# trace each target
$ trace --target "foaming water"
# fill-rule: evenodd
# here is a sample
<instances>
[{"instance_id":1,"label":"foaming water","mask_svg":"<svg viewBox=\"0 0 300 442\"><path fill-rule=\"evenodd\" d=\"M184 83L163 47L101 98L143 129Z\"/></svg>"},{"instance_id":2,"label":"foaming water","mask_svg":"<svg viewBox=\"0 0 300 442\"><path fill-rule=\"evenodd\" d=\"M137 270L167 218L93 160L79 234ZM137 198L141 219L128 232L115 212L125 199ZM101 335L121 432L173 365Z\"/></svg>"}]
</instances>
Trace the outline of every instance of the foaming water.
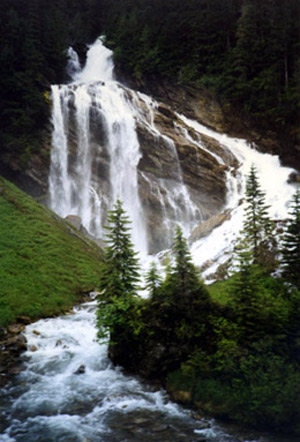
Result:
<instances>
[{"instance_id":1,"label":"foaming water","mask_svg":"<svg viewBox=\"0 0 300 442\"><path fill-rule=\"evenodd\" d=\"M195 420L190 412L169 401L165 392L143 385L138 379L124 375L121 370L112 366L107 356L107 346L96 341L95 313L96 302L92 301L76 308L71 315L39 321L26 327L25 333L28 343L28 349L24 356L24 369L13 386L2 392L2 397L7 403L1 417L3 428L0 434L0 441L4 442L63 441L82 442L86 441L101 442L139 441L184 442L199 441L200 434L207 442L234 442L246 440L228 433L212 420L203 419Z\"/></svg>"},{"instance_id":2,"label":"foaming water","mask_svg":"<svg viewBox=\"0 0 300 442\"><path fill-rule=\"evenodd\" d=\"M86 65L83 70L74 74L74 81L69 85L52 86L53 111L52 116L53 127L51 161L49 179L50 207L61 216L75 215L80 217L83 225L90 233L99 238L103 237L102 227L106 220L106 213L118 198L124 202L124 207L133 223L133 241L138 251L143 255L147 254L146 229L138 191L137 176L137 165L141 156L140 149L135 128L135 122L128 99L123 90L113 79L113 69L112 52L103 45L99 38L91 47L88 52ZM96 134L92 137L92 128Z\"/></svg>"},{"instance_id":3,"label":"foaming water","mask_svg":"<svg viewBox=\"0 0 300 442\"><path fill-rule=\"evenodd\" d=\"M220 134L182 115L177 116L189 127L198 132L213 138L232 153L239 163L239 168L232 173L232 171L227 172L227 201L226 208L231 210L231 217L219 227L213 230L210 235L195 242L191 246L191 251L195 264L200 266L209 261L214 262L203 274L204 279L214 273L219 265L226 262L229 258L236 243L238 235L243 226L244 213L245 205L244 200L247 177L253 164L256 167L258 179L266 196L266 204L269 205L269 212L271 219L278 220L285 219L288 215L288 204L291 200L295 190L294 186L288 183L289 176L294 170L288 167L283 167L280 163L278 156L259 152L254 147L249 145L245 140L230 137L225 134Z\"/></svg>"}]
</instances>

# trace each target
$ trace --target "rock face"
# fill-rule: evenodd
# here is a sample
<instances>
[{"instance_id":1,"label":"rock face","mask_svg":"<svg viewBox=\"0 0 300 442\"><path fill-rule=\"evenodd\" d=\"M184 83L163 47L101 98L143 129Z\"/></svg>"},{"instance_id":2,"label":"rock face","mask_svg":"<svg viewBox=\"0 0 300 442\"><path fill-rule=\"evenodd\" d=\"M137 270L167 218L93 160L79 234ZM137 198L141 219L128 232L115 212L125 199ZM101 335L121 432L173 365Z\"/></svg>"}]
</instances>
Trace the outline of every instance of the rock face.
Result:
<instances>
[{"instance_id":1,"label":"rock face","mask_svg":"<svg viewBox=\"0 0 300 442\"><path fill-rule=\"evenodd\" d=\"M54 90L57 97L54 107L54 115L59 115L63 124L54 127L54 134L60 142L55 144L55 153L51 161L50 190L54 204L52 208L62 216L73 214L67 218L78 228L83 224L90 234L101 237L101 226L106 224L105 213L117 196L125 202L125 208L131 220L140 219L139 226L143 224L150 254L155 253L171 245L175 229L178 224L182 227L185 235L201 222L219 213L224 206L226 198L226 171L234 171L238 164L236 160L229 151L209 136L201 135L186 124L184 120L167 105L153 100L149 97L113 82L106 84L102 82L90 85L75 85L63 86ZM62 153L64 144L67 151L67 163L66 155ZM132 178L135 173L137 177L135 182ZM53 117L53 121L60 119Z\"/></svg>"},{"instance_id":2,"label":"rock face","mask_svg":"<svg viewBox=\"0 0 300 442\"><path fill-rule=\"evenodd\" d=\"M255 144L258 149L263 152L279 155L284 165L300 169L300 143L294 142L291 137L274 131L255 128L253 123L247 115L242 115L240 111L231 106L227 103L221 103L216 96L206 89L199 89L193 86L186 85L182 86L156 77L145 77L140 80L135 80L131 78L122 79L133 88L142 91L169 105L175 110L219 132L223 132L235 137L245 138L248 142Z\"/></svg>"},{"instance_id":3,"label":"rock face","mask_svg":"<svg viewBox=\"0 0 300 442\"><path fill-rule=\"evenodd\" d=\"M174 231L176 223L181 221L186 224L194 225L219 213L224 205L226 196L226 180L225 171L237 167L237 162L230 152L213 139L204 135L200 136L191 129L185 126L184 122L166 105L160 104L152 110L152 122L158 133L154 133L153 128L145 118L137 121L137 131L142 153L142 157L139 164L139 173L140 193L148 224L148 229L151 233L150 246L150 251L154 252L169 245L170 238L166 237L166 233L163 227L167 221ZM178 198L174 197L177 193Z\"/></svg>"},{"instance_id":4,"label":"rock face","mask_svg":"<svg viewBox=\"0 0 300 442\"><path fill-rule=\"evenodd\" d=\"M48 183L49 165L51 145L51 129L49 126L49 130L45 134L44 142L39 153L32 153L30 157L24 160L21 156L18 158L15 154L11 154L6 151L0 153L0 175L16 184L19 188L38 200L43 203L47 203Z\"/></svg>"},{"instance_id":5,"label":"rock face","mask_svg":"<svg viewBox=\"0 0 300 442\"><path fill-rule=\"evenodd\" d=\"M231 215L231 213L230 209L226 209L226 210L219 214L215 215L211 217L206 221L205 221L200 224L195 228L190 236L189 240L192 242L196 241L210 234L214 228L218 227L219 226L224 222L230 219Z\"/></svg>"}]
</instances>

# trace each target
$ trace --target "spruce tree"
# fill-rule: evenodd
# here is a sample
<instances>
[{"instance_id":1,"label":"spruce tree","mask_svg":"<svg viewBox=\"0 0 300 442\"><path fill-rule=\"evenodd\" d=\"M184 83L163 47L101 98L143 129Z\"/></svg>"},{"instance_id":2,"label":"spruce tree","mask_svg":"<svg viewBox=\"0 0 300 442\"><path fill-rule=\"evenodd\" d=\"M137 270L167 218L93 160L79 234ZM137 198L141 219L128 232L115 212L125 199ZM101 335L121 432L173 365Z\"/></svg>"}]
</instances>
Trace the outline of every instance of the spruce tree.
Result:
<instances>
[{"instance_id":1,"label":"spruce tree","mask_svg":"<svg viewBox=\"0 0 300 442\"><path fill-rule=\"evenodd\" d=\"M157 298L162 281L162 279L157 269L156 265L153 261L147 273L145 279L145 283L146 281L145 287L149 292L149 294L152 299L153 300Z\"/></svg>"},{"instance_id":2,"label":"spruce tree","mask_svg":"<svg viewBox=\"0 0 300 442\"><path fill-rule=\"evenodd\" d=\"M283 247L282 251L283 259L283 274L287 280L296 286L300 291L300 189L298 189L294 195L292 202L291 210L290 214L291 216L288 221L287 230L285 235L283 239Z\"/></svg>"},{"instance_id":3,"label":"spruce tree","mask_svg":"<svg viewBox=\"0 0 300 442\"><path fill-rule=\"evenodd\" d=\"M100 295L98 299L97 324L99 332L98 334L99 338L107 336L107 333L115 334L119 327L123 326L126 321L130 321L130 315L135 304L135 298L137 294L139 275L139 267L137 258L130 237L128 224L129 226L130 222L123 209L121 201L117 200L113 210L109 211L108 218L109 225L106 228L108 232L106 241L108 245L107 246L104 253L104 264L99 283Z\"/></svg>"},{"instance_id":4,"label":"spruce tree","mask_svg":"<svg viewBox=\"0 0 300 442\"><path fill-rule=\"evenodd\" d=\"M272 232L274 225L270 219L268 213L269 206L266 205L265 200L265 194L261 189L257 176L256 168L252 165L246 185L246 198L247 206L245 210L245 219L242 233L243 239L240 245L240 249L244 249L243 253L250 253L248 258L252 263L257 264L265 268L269 271L273 271L275 264L275 246L276 246Z\"/></svg>"},{"instance_id":5,"label":"spruce tree","mask_svg":"<svg viewBox=\"0 0 300 442\"><path fill-rule=\"evenodd\" d=\"M178 317L187 318L193 318L197 311L201 310L208 299L208 294L202 282L199 277L198 271L193 263L186 239L184 239L181 228L177 226L173 249L175 257L175 263L170 270L163 285L165 288L165 292L173 305Z\"/></svg>"}]
</instances>

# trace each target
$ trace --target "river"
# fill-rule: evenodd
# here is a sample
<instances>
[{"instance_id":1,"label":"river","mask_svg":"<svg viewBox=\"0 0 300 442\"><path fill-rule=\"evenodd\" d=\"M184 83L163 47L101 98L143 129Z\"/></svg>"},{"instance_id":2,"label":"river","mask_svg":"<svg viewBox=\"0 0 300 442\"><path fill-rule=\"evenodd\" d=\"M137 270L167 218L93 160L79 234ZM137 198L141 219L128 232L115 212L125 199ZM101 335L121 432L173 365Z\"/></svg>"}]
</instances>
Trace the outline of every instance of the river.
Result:
<instances>
[{"instance_id":1,"label":"river","mask_svg":"<svg viewBox=\"0 0 300 442\"><path fill-rule=\"evenodd\" d=\"M212 419L204 418L196 419L195 412L184 409L170 400L165 392L141 382L138 378L124 375L121 369L113 367L107 356L107 345L98 343L96 337L95 317L96 301L91 301L74 308L73 314L41 320L26 327L25 334L28 344L28 349L24 354L23 370L12 383L0 392L0 442L7 442L198 442L291 442L291 439L276 439L226 427Z\"/></svg>"}]
</instances>

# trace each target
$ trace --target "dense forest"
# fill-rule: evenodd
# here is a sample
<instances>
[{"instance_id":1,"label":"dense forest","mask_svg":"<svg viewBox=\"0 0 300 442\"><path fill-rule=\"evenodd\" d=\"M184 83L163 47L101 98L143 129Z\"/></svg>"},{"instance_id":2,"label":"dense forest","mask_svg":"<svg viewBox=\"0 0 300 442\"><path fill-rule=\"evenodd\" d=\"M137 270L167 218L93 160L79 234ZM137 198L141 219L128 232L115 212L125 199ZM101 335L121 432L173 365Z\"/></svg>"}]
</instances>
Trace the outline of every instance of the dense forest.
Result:
<instances>
[{"instance_id":1,"label":"dense forest","mask_svg":"<svg viewBox=\"0 0 300 442\"><path fill-rule=\"evenodd\" d=\"M145 74L159 74L181 84L191 83L200 87L210 88L222 99L234 104L257 123L276 130L289 127L292 131L299 120L299 103L300 37L299 32L300 6L297 0L286 1L274 0L259 1L255 0L224 0L158 1L147 2L143 0L119 1L106 2L108 12L106 28L107 37L112 40L116 53L116 57L136 78Z\"/></svg>"},{"instance_id":2,"label":"dense forest","mask_svg":"<svg viewBox=\"0 0 300 442\"><path fill-rule=\"evenodd\" d=\"M188 84L211 91L218 99L231 104L257 127L261 129L271 129L291 143L299 142L300 96L300 33L299 29L300 7L298 0L281 1L277 0L192 0L185 2L174 0L75 0L54 0L50 4L42 0L3 0L1 4L0 25L0 69L1 89L0 94L1 150L14 155L25 161L32 151L39 148L43 131L48 125L50 103L49 86L66 80L67 47L73 45L84 59L84 46L101 34L106 34L107 44L114 49L116 61L123 71L138 79L148 76L167 79L175 84Z\"/></svg>"}]
</instances>

